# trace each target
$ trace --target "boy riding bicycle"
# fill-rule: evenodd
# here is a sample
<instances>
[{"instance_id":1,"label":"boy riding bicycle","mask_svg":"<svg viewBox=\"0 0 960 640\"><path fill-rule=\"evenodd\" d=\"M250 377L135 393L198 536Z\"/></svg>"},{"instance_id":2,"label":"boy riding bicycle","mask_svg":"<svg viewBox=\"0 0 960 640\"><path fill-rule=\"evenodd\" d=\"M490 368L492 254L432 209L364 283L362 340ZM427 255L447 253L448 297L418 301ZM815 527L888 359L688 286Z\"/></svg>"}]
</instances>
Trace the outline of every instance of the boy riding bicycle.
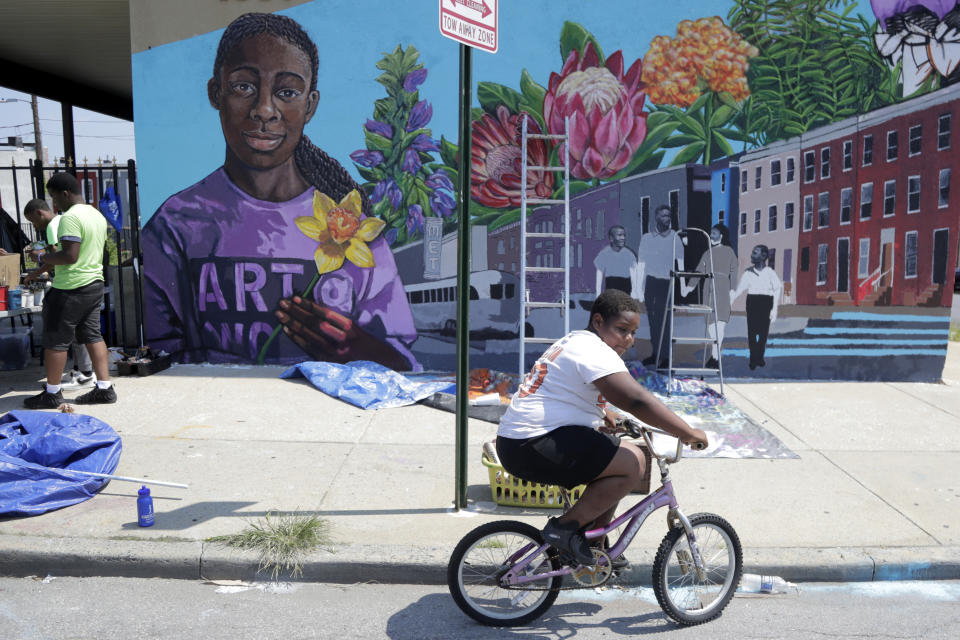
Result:
<instances>
[{"instance_id":1,"label":"boy riding bicycle","mask_svg":"<svg viewBox=\"0 0 960 640\"><path fill-rule=\"evenodd\" d=\"M587 329L570 332L547 349L524 380L500 421L497 440L497 453L505 471L529 481L572 488L581 484L588 484L577 503L565 514L549 520L542 532L545 541L573 557L580 565L589 566L596 562L582 531L586 528L603 526L611 521L620 499L640 486L645 470L645 457L639 447L600 430L614 430L615 415L606 408L608 401L646 423L670 433L687 444L708 444L705 432L692 428L628 374L622 356L632 345L640 320L640 303L621 290L605 290L594 300Z\"/></svg>"}]
</instances>

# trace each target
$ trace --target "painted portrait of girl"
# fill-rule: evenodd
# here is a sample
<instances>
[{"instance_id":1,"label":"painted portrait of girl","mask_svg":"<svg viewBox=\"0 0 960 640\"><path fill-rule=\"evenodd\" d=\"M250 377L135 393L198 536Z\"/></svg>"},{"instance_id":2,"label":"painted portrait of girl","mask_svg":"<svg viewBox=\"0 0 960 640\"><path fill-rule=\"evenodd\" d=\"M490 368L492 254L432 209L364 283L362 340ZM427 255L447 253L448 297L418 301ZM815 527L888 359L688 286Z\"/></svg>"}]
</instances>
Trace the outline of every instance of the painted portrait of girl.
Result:
<instances>
[{"instance_id":1,"label":"painted portrait of girl","mask_svg":"<svg viewBox=\"0 0 960 640\"><path fill-rule=\"evenodd\" d=\"M391 251L381 235L382 221L372 217L368 198L342 165L312 143L303 131L318 110L318 49L299 23L283 15L250 12L234 20L222 34L206 89L210 105L218 111L226 150L223 165L193 185L169 197L143 227L143 246L146 283L147 339L152 348L167 350L180 362L259 362L284 365L307 360L342 362L371 359L398 371L420 368L410 350L417 333Z\"/></svg>"}]
</instances>

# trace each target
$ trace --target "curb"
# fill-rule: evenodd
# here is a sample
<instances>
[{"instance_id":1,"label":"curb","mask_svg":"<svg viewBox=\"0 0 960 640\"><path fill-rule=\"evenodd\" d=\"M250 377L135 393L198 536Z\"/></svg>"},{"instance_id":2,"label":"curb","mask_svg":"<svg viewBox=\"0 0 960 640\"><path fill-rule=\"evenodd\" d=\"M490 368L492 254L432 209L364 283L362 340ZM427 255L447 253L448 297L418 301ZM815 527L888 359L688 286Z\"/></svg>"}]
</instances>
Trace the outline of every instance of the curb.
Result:
<instances>
[{"instance_id":1,"label":"curb","mask_svg":"<svg viewBox=\"0 0 960 640\"><path fill-rule=\"evenodd\" d=\"M252 552L238 551L199 541L145 541L0 535L0 575L14 577L36 575L153 578L200 580L269 580L269 572L258 571L258 556ZM851 582L960 579L960 546L928 546L920 547L827 548L773 548L747 549L744 553L744 572L780 576L791 582ZM297 581L337 584L369 583L445 585L448 557L453 545L445 546L406 546L348 545L310 554L302 563L302 574ZM645 549L629 554L631 564L616 582L622 586L650 586L654 552Z\"/></svg>"}]
</instances>

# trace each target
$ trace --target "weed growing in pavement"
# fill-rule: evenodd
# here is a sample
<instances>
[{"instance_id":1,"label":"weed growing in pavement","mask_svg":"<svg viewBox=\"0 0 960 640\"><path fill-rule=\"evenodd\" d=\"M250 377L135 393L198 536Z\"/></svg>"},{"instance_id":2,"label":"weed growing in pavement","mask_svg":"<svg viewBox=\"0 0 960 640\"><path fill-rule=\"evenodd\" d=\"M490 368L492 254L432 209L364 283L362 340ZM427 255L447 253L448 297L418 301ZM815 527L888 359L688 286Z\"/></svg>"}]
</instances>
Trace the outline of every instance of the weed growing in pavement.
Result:
<instances>
[{"instance_id":1,"label":"weed growing in pavement","mask_svg":"<svg viewBox=\"0 0 960 640\"><path fill-rule=\"evenodd\" d=\"M302 576L302 559L308 552L320 548L330 548L332 542L329 533L329 523L315 514L309 516L268 512L265 517L249 524L239 533L208 538L208 542L245 550L257 551L260 556L258 571L270 570L271 580L277 580L281 571L289 571L292 578Z\"/></svg>"},{"instance_id":2,"label":"weed growing in pavement","mask_svg":"<svg viewBox=\"0 0 960 640\"><path fill-rule=\"evenodd\" d=\"M951 326L949 334L949 340L951 341L960 342L960 326Z\"/></svg>"}]
</instances>

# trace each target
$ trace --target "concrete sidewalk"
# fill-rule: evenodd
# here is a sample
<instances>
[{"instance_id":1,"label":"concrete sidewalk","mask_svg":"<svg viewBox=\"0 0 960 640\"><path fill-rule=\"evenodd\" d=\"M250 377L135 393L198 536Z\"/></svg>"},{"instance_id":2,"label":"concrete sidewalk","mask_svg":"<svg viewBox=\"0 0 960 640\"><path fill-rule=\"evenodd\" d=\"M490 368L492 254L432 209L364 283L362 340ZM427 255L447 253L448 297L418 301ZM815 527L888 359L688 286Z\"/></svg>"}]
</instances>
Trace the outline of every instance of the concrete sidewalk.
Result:
<instances>
[{"instance_id":1,"label":"concrete sidewalk","mask_svg":"<svg viewBox=\"0 0 960 640\"><path fill-rule=\"evenodd\" d=\"M454 546L468 530L493 519L519 519L540 527L554 511L499 507L492 502L487 469L480 464L481 444L495 435L496 424L469 420L469 509L454 513L455 415L422 405L368 412L326 396L302 380L280 380L278 367L176 366L152 377L117 379L118 404L79 408L113 426L123 437L124 451L116 474L190 484L189 490L153 487L157 525L145 529L136 526L136 484L113 481L95 499L36 517L0 519L0 575L96 575L222 579L254 578L257 558L204 542L210 536L233 533L271 511L318 513L331 523L334 550L315 552L304 565L304 580L333 582L445 583L445 567ZM956 469L960 428L960 343L951 343L943 383L823 383L735 381L726 385L729 399L801 457L793 460L689 459L672 468L683 511L719 513L735 526L744 547L745 571L780 575L791 581L850 581L960 577L960 486ZM632 563L619 584L649 584L651 559L667 528L661 514L652 515L627 553ZM44 373L38 368L0 374L0 412L18 409L26 396L35 392Z\"/></svg>"}]
</instances>

